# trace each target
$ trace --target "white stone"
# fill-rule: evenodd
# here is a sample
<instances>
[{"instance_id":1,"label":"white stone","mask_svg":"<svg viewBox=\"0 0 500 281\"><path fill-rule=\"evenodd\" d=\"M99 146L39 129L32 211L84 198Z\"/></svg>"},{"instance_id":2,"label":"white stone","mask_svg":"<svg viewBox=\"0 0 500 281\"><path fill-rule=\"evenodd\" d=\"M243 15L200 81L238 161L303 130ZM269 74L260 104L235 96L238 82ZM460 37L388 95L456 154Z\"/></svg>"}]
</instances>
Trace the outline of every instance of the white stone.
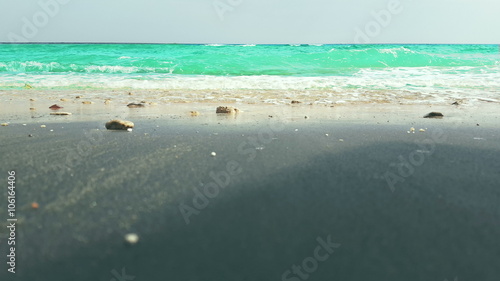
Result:
<instances>
[{"instance_id":1,"label":"white stone","mask_svg":"<svg viewBox=\"0 0 500 281\"><path fill-rule=\"evenodd\" d=\"M136 244L139 240L139 236L137 234L133 233L128 233L130 234L126 234L124 238L127 243L131 245L132 245Z\"/></svg>"}]
</instances>

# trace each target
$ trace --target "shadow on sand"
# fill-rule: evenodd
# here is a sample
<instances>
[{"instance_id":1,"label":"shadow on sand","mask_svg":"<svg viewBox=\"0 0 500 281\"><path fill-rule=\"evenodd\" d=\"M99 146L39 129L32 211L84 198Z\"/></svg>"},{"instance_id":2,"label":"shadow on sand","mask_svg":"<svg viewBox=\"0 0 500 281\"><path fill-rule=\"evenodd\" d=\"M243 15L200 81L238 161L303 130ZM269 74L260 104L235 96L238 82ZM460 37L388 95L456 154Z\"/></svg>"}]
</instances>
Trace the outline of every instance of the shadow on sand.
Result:
<instances>
[{"instance_id":1,"label":"shadow on sand","mask_svg":"<svg viewBox=\"0 0 500 281\"><path fill-rule=\"evenodd\" d=\"M317 156L305 164L278 171L264 178L237 181L227 188L186 225L178 209L178 202L167 204L138 220L133 227L140 233L141 241L133 246L125 246L121 240L122 234L105 232L106 222L89 216L89 223L102 224L103 232L85 246L45 249L44 254L23 248L24 262L20 263L15 280L72 280L101 281L142 280L182 280L219 281L250 280L254 281L282 280L282 274L294 265L301 265L304 259L312 256L319 237L341 244L327 260L319 262L316 270L308 274L307 280L380 280L391 281L452 280L456 276L461 280L496 280L500 275L500 248L497 241L500 236L500 173L500 152L444 145L391 193L385 180L373 178L373 174L386 172L389 163L396 160L399 154L407 150L407 145L394 142L372 145L341 153ZM36 232L23 234L24 244L40 244ZM118 278L112 274L112 269L121 274L123 267L127 276ZM292 281L306 280L296 275L289 275ZM150 178L151 183L162 179Z\"/></svg>"}]
</instances>

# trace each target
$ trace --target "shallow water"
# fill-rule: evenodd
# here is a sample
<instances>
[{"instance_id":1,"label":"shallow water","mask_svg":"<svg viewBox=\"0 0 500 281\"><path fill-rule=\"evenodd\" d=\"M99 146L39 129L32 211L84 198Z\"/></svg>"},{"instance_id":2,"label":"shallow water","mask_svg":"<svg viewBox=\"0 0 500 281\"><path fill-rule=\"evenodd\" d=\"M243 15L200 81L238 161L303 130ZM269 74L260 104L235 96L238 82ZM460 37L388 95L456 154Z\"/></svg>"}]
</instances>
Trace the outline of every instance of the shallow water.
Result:
<instances>
[{"instance_id":1,"label":"shallow water","mask_svg":"<svg viewBox=\"0 0 500 281\"><path fill-rule=\"evenodd\" d=\"M435 99L452 96L458 98L497 98L500 87L500 56L498 45L297 45L172 45L122 44L29 44L25 45L0 45L0 90L24 90L26 84L38 90L108 90L112 89L147 90L200 90L206 92L226 90L250 90L252 94L264 90L284 90L293 98L293 91L323 91L322 99L332 95L370 95L381 92L390 100L396 100L391 96L412 95L428 95ZM187 101L193 97L181 95ZM198 97L195 101L204 101Z\"/></svg>"}]
</instances>

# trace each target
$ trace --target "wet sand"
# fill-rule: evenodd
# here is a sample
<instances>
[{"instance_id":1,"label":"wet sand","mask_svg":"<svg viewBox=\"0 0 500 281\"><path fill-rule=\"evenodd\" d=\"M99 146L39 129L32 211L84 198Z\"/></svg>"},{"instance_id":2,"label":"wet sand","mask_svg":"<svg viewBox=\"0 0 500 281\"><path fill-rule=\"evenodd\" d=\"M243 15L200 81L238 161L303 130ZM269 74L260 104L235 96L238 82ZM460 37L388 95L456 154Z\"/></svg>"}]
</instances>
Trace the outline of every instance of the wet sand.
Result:
<instances>
[{"instance_id":1,"label":"wet sand","mask_svg":"<svg viewBox=\"0 0 500 281\"><path fill-rule=\"evenodd\" d=\"M37 101L37 111L29 111L30 102L13 100L11 112L2 109L1 118L10 125L0 128L1 173L15 169L17 180L17 274L6 273L5 231L3 233L0 261L2 265L1 280L121 280L116 275L124 272L135 280L452 280L495 280L499 277L500 193L500 132L497 118L493 113L497 104L484 103L479 106L360 104L330 106L226 104L236 106L244 112L236 115L216 115L215 104L160 104L134 109L127 108L124 101L107 108L102 102L84 106L78 102ZM305 263L319 245L318 238L340 244L322 261ZM136 123L133 132L106 131L103 124L113 118L122 118ZM54 103L62 104L72 116L50 116L48 106ZM136 245L126 245L123 236L128 233L137 233L140 239ZM442 111L444 119L423 119L423 115L431 111ZM7 203L2 199L0 213L2 227L6 224ZM202 115L191 118L189 110L197 110ZM301 273L293 273L294 264L301 267ZM39 204L38 210L31 207L32 201Z\"/></svg>"}]
</instances>

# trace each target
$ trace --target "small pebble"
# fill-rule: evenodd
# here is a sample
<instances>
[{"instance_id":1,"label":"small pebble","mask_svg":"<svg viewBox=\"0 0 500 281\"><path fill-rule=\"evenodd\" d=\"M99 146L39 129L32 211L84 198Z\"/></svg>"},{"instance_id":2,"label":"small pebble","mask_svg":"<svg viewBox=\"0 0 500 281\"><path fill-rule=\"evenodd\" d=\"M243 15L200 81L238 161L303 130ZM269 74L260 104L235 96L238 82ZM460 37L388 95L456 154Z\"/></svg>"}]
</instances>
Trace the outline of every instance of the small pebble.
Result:
<instances>
[{"instance_id":1,"label":"small pebble","mask_svg":"<svg viewBox=\"0 0 500 281\"><path fill-rule=\"evenodd\" d=\"M8 126L8 123L1 123L0 125L3 126Z\"/></svg>"},{"instance_id":2,"label":"small pebble","mask_svg":"<svg viewBox=\"0 0 500 281\"><path fill-rule=\"evenodd\" d=\"M329 135L330 134L326 134L324 135L328 137Z\"/></svg>"},{"instance_id":3,"label":"small pebble","mask_svg":"<svg viewBox=\"0 0 500 281\"><path fill-rule=\"evenodd\" d=\"M132 132L134 130L132 128L128 128L127 130L128 132Z\"/></svg>"},{"instance_id":4,"label":"small pebble","mask_svg":"<svg viewBox=\"0 0 500 281\"><path fill-rule=\"evenodd\" d=\"M38 209L39 208L39 204L37 202L33 202L32 204L31 202L31 208L34 209Z\"/></svg>"},{"instance_id":5,"label":"small pebble","mask_svg":"<svg viewBox=\"0 0 500 281\"><path fill-rule=\"evenodd\" d=\"M50 106L49 109L51 109L55 110L63 108L63 107L60 106L56 104L54 104Z\"/></svg>"},{"instance_id":6,"label":"small pebble","mask_svg":"<svg viewBox=\"0 0 500 281\"><path fill-rule=\"evenodd\" d=\"M39 127L43 128L46 128L46 125L42 125Z\"/></svg>"},{"instance_id":7,"label":"small pebble","mask_svg":"<svg viewBox=\"0 0 500 281\"><path fill-rule=\"evenodd\" d=\"M33 135L31 134L29 134L28 137L33 137Z\"/></svg>"},{"instance_id":8,"label":"small pebble","mask_svg":"<svg viewBox=\"0 0 500 281\"><path fill-rule=\"evenodd\" d=\"M71 115L71 113L67 112L51 112L50 115L62 115L60 116L67 115Z\"/></svg>"},{"instance_id":9,"label":"small pebble","mask_svg":"<svg viewBox=\"0 0 500 281\"><path fill-rule=\"evenodd\" d=\"M420 130L419 128L419 132L425 132L426 130L421 128Z\"/></svg>"},{"instance_id":10,"label":"small pebble","mask_svg":"<svg viewBox=\"0 0 500 281\"><path fill-rule=\"evenodd\" d=\"M139 240L139 236L137 234L133 233L128 233L130 234L126 234L124 237L125 242L131 245L132 245L136 244Z\"/></svg>"},{"instance_id":11,"label":"small pebble","mask_svg":"<svg viewBox=\"0 0 500 281\"><path fill-rule=\"evenodd\" d=\"M105 124L106 129L111 130L127 130L134 127L134 123L133 122L122 120L116 119L110 121Z\"/></svg>"},{"instance_id":12,"label":"small pebble","mask_svg":"<svg viewBox=\"0 0 500 281\"><path fill-rule=\"evenodd\" d=\"M144 107L146 106L142 103L131 103L127 104L127 107L132 108L139 108Z\"/></svg>"},{"instance_id":13,"label":"small pebble","mask_svg":"<svg viewBox=\"0 0 500 281\"><path fill-rule=\"evenodd\" d=\"M227 106L220 106L216 108L216 113L227 113L225 114L238 113L239 111L239 109L233 107Z\"/></svg>"},{"instance_id":14,"label":"small pebble","mask_svg":"<svg viewBox=\"0 0 500 281\"><path fill-rule=\"evenodd\" d=\"M214 157L216 156L216 152L211 152L211 156Z\"/></svg>"},{"instance_id":15,"label":"small pebble","mask_svg":"<svg viewBox=\"0 0 500 281\"><path fill-rule=\"evenodd\" d=\"M298 130L299 129L295 129L296 133Z\"/></svg>"},{"instance_id":16,"label":"small pebble","mask_svg":"<svg viewBox=\"0 0 500 281\"><path fill-rule=\"evenodd\" d=\"M343 139L339 139L339 142L344 142L344 140Z\"/></svg>"},{"instance_id":17,"label":"small pebble","mask_svg":"<svg viewBox=\"0 0 500 281\"><path fill-rule=\"evenodd\" d=\"M426 118L439 118L439 119L444 117L444 115L442 113L438 112L431 112L427 114L423 117Z\"/></svg>"},{"instance_id":18,"label":"small pebble","mask_svg":"<svg viewBox=\"0 0 500 281\"><path fill-rule=\"evenodd\" d=\"M83 101L82 104L91 104L94 102L88 101Z\"/></svg>"}]
</instances>

